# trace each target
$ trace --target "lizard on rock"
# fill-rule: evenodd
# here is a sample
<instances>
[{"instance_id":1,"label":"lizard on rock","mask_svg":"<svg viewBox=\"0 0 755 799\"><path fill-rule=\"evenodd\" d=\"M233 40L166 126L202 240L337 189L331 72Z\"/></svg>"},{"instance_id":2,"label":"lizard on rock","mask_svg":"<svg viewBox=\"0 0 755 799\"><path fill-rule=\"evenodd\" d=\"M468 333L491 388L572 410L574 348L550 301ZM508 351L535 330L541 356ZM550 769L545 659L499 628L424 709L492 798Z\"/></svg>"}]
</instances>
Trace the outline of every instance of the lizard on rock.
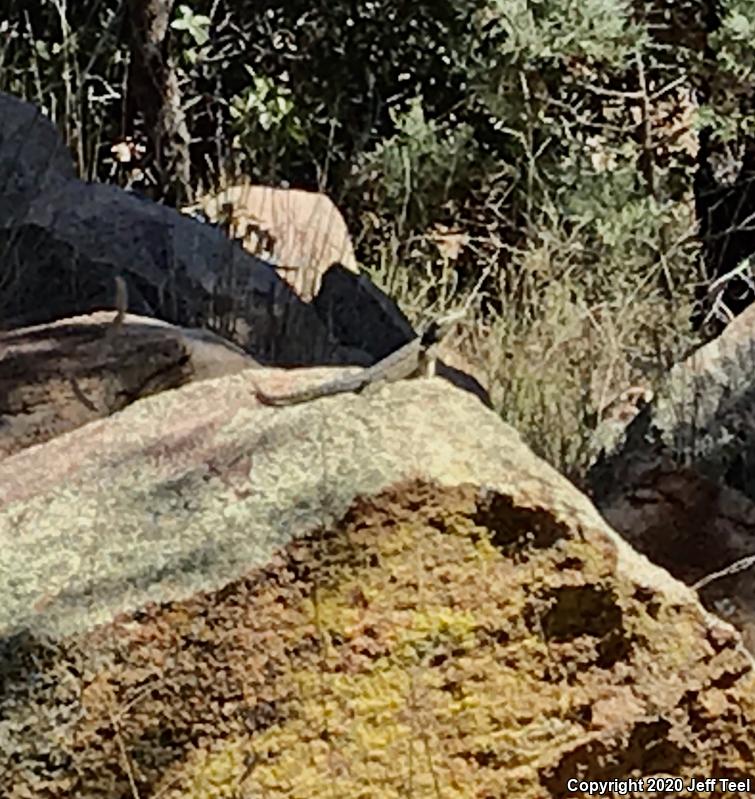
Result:
<instances>
[{"instance_id":1,"label":"lizard on rock","mask_svg":"<svg viewBox=\"0 0 755 799\"><path fill-rule=\"evenodd\" d=\"M437 358L437 347L450 330L455 317L449 317L432 323L418 336L373 365L365 368L359 372L286 394L274 395L255 388L256 397L262 404L274 406L283 406L307 402L323 397L344 393L357 393L374 384L392 382L419 376L434 377Z\"/></svg>"}]
</instances>

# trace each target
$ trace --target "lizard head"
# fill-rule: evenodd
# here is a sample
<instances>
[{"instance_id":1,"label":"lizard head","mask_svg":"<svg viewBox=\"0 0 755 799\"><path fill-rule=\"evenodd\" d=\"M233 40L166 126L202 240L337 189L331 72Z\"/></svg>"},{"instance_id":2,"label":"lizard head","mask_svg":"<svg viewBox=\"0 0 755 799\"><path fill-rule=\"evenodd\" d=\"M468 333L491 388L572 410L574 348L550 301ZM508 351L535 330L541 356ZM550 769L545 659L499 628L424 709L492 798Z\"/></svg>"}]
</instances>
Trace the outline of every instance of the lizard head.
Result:
<instances>
[{"instance_id":1,"label":"lizard head","mask_svg":"<svg viewBox=\"0 0 755 799\"><path fill-rule=\"evenodd\" d=\"M428 347L441 341L451 330L456 322L457 322L465 316L464 310L457 310L446 315L433 320L422 329L420 336L423 347Z\"/></svg>"}]
</instances>

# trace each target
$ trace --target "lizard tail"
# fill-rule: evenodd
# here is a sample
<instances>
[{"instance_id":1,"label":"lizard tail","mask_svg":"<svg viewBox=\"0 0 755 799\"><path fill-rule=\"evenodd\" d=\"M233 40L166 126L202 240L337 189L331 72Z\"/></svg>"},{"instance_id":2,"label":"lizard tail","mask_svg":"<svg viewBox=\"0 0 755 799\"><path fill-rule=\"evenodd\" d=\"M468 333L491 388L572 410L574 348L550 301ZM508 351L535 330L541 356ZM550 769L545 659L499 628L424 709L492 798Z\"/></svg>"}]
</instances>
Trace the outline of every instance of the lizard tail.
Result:
<instances>
[{"instance_id":1,"label":"lizard tail","mask_svg":"<svg viewBox=\"0 0 755 799\"><path fill-rule=\"evenodd\" d=\"M364 388L365 381L360 375L350 379L335 380L329 383L317 385L297 391L285 394L270 394L255 386L256 399L262 404L275 407L299 404L315 400L320 398L344 393L357 392Z\"/></svg>"}]
</instances>

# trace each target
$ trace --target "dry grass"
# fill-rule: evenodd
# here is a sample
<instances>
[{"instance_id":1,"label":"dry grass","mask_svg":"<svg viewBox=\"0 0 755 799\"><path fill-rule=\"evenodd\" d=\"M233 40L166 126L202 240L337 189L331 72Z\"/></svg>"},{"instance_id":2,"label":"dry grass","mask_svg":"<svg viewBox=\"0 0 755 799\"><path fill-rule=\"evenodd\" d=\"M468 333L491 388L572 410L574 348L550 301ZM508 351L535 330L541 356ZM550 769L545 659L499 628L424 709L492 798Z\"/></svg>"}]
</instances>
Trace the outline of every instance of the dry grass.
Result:
<instances>
[{"instance_id":1,"label":"dry grass","mask_svg":"<svg viewBox=\"0 0 755 799\"><path fill-rule=\"evenodd\" d=\"M435 244L432 230L402 246L397 236L385 235L368 270L374 281L392 296L415 324L430 316L465 308L466 313L453 342L463 358L481 375L500 417L516 428L536 452L579 485L600 444L596 434L603 410L624 390L635 385L652 387L697 339L689 328L693 286L683 284L671 299L662 291L660 276L668 261L661 256L655 264L630 263L617 248L614 262L595 267L578 231L567 234L561 225L532 232L527 244L520 249L505 248L498 242L471 240L465 244L476 266L476 282L465 289L457 264ZM679 263L692 272L694 252L675 253ZM407 257L424 255L407 266Z\"/></svg>"}]
</instances>

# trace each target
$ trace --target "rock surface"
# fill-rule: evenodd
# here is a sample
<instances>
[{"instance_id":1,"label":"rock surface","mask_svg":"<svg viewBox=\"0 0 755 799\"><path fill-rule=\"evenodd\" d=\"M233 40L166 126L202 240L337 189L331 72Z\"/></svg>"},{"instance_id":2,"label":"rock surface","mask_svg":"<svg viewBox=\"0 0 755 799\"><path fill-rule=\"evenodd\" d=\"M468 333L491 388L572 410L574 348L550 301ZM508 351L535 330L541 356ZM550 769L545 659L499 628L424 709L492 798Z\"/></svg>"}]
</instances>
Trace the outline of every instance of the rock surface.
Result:
<instances>
[{"instance_id":1,"label":"rock surface","mask_svg":"<svg viewBox=\"0 0 755 799\"><path fill-rule=\"evenodd\" d=\"M0 332L0 458L111 414L142 397L183 385L188 382L232 373L258 365L247 354L224 339L202 330L179 328L151 318L126 315L116 331L113 327L113 312L100 312L44 325Z\"/></svg>"},{"instance_id":2,"label":"rock surface","mask_svg":"<svg viewBox=\"0 0 755 799\"><path fill-rule=\"evenodd\" d=\"M0 629L3 638L0 704L0 795L111 799L115 796L220 797L566 797L568 778L607 779L663 773L741 778L753 775L755 700L752 661L732 627L705 612L690 590L631 549L572 485L527 450L518 435L475 399L437 379L396 383L366 395L343 395L281 410L256 405L251 382L271 388L275 375L248 370L142 399L112 415L0 461Z\"/></svg>"},{"instance_id":3,"label":"rock surface","mask_svg":"<svg viewBox=\"0 0 755 799\"><path fill-rule=\"evenodd\" d=\"M33 105L6 94L0 92L0 184L3 188L0 198L0 219L12 220L25 213L27 202L38 192L75 177L75 169L71 155L54 125Z\"/></svg>"},{"instance_id":4,"label":"rock surface","mask_svg":"<svg viewBox=\"0 0 755 799\"><path fill-rule=\"evenodd\" d=\"M662 459L690 466L706 477L727 484L755 500L755 428L752 424L752 377L755 364L755 305L732 322L722 335L697 350L685 360L672 368L664 384L658 388L654 401L643 409L627 428L625 440L620 447L604 456L594 469L591 478L592 490L601 500L622 491L622 486Z\"/></svg>"},{"instance_id":5,"label":"rock surface","mask_svg":"<svg viewBox=\"0 0 755 799\"><path fill-rule=\"evenodd\" d=\"M224 187L220 192L207 194L192 206L182 210L189 213L200 211L213 223L223 225L234 239L239 240L247 251L275 265L279 274L302 299L309 301L319 292L322 276L334 264L338 264L350 271L358 273L358 267L347 225L339 210L327 195L316 192L249 184L238 184Z\"/></svg>"}]
</instances>

